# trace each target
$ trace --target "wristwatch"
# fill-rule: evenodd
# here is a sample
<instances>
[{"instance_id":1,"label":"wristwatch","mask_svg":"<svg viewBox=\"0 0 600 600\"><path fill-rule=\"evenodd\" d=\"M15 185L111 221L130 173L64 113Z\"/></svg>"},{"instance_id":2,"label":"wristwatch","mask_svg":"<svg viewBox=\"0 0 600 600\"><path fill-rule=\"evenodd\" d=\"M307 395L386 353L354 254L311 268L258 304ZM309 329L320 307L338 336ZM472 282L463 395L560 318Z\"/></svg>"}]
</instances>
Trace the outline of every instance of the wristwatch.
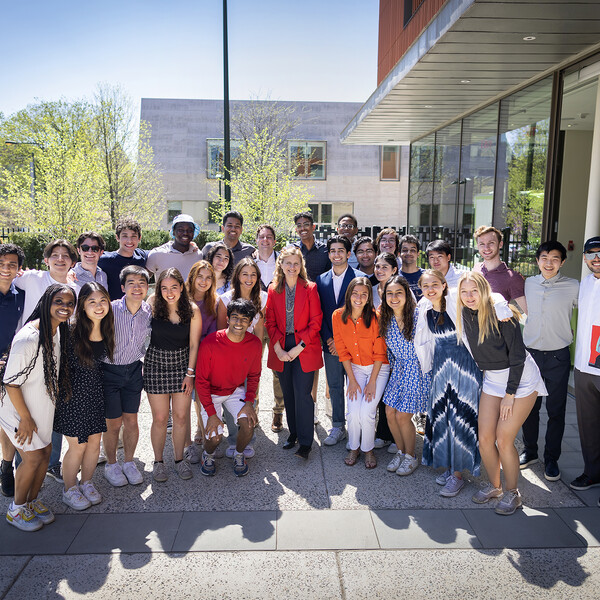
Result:
<instances>
[{"instance_id":1,"label":"wristwatch","mask_svg":"<svg viewBox=\"0 0 600 600\"><path fill-rule=\"evenodd\" d=\"M301 340L299 344L303 349L306 348L306 344L305 342Z\"/></svg>"}]
</instances>

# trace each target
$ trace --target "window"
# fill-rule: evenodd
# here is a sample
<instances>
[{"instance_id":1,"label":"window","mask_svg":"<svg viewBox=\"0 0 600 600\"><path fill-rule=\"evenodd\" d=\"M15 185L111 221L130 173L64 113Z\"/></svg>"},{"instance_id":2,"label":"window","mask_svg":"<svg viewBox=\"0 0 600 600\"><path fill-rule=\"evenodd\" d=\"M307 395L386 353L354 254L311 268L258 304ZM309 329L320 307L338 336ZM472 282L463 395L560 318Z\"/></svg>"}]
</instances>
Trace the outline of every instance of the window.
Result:
<instances>
[{"instance_id":1,"label":"window","mask_svg":"<svg viewBox=\"0 0 600 600\"><path fill-rule=\"evenodd\" d=\"M308 179L326 179L326 142L289 141L288 145L290 168L297 178Z\"/></svg>"},{"instance_id":2,"label":"window","mask_svg":"<svg viewBox=\"0 0 600 600\"><path fill-rule=\"evenodd\" d=\"M309 208L313 216L315 224L319 227L322 226L330 226L334 228L337 226L337 220L342 214L349 213L353 213L353 202L337 202L335 203L309 203Z\"/></svg>"},{"instance_id":3,"label":"window","mask_svg":"<svg viewBox=\"0 0 600 600\"><path fill-rule=\"evenodd\" d=\"M221 137L220 139L207 139L207 178L215 179L223 175L224 159L224 141ZM230 152L232 165L239 156L242 143L240 140L230 140Z\"/></svg>"},{"instance_id":4,"label":"window","mask_svg":"<svg viewBox=\"0 0 600 600\"><path fill-rule=\"evenodd\" d=\"M400 146L381 146L380 171L380 179L386 181L398 181L400 177Z\"/></svg>"},{"instance_id":5,"label":"window","mask_svg":"<svg viewBox=\"0 0 600 600\"><path fill-rule=\"evenodd\" d=\"M176 216L182 213L182 202L178 201L174 201L172 202L168 202L167 209L167 219L170 224Z\"/></svg>"}]
</instances>

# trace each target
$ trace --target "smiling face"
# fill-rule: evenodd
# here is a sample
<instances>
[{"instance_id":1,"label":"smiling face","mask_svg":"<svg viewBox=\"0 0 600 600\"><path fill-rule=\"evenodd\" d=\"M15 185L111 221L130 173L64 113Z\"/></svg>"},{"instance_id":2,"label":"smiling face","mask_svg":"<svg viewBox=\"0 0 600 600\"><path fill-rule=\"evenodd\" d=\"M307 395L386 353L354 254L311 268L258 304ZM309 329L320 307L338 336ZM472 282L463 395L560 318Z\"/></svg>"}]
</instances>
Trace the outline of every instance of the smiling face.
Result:
<instances>
[{"instance_id":1,"label":"smiling face","mask_svg":"<svg viewBox=\"0 0 600 600\"><path fill-rule=\"evenodd\" d=\"M347 264L348 260L349 253L345 247L342 243L335 242L330 245L329 253L328 251L329 258L333 266L337 266L341 267Z\"/></svg>"},{"instance_id":2,"label":"smiling face","mask_svg":"<svg viewBox=\"0 0 600 600\"><path fill-rule=\"evenodd\" d=\"M430 274L422 275L420 286L424 296L434 304L440 301L443 295L443 292L447 285L443 283L434 275Z\"/></svg>"},{"instance_id":3,"label":"smiling face","mask_svg":"<svg viewBox=\"0 0 600 600\"><path fill-rule=\"evenodd\" d=\"M135 303L140 302L145 299L148 292L149 285L145 277L139 275L131 274L126 277L124 285L120 286L127 299Z\"/></svg>"},{"instance_id":4,"label":"smiling face","mask_svg":"<svg viewBox=\"0 0 600 600\"><path fill-rule=\"evenodd\" d=\"M85 238L77 249L83 268L91 268L95 269L97 267L98 261L103 252L97 240L93 238Z\"/></svg>"},{"instance_id":5,"label":"smiling face","mask_svg":"<svg viewBox=\"0 0 600 600\"><path fill-rule=\"evenodd\" d=\"M443 252L433 251L429 251L428 256L428 261L431 268L432 269L440 271L444 276L447 274L450 264L451 256Z\"/></svg>"},{"instance_id":6,"label":"smiling face","mask_svg":"<svg viewBox=\"0 0 600 600\"><path fill-rule=\"evenodd\" d=\"M385 260L376 260L374 268L374 273L376 278L380 283L384 283L388 281L397 271L397 267L393 267Z\"/></svg>"},{"instance_id":7,"label":"smiling face","mask_svg":"<svg viewBox=\"0 0 600 600\"><path fill-rule=\"evenodd\" d=\"M137 232L130 229L123 229L118 236L116 236L119 243L119 253L124 256L130 257L138 247L141 239Z\"/></svg>"},{"instance_id":8,"label":"smiling face","mask_svg":"<svg viewBox=\"0 0 600 600\"><path fill-rule=\"evenodd\" d=\"M267 228L262 228L259 232L257 236L257 246L261 251L261 249L267 254L272 254L275 246L276 241L274 236L272 232Z\"/></svg>"},{"instance_id":9,"label":"smiling face","mask_svg":"<svg viewBox=\"0 0 600 600\"><path fill-rule=\"evenodd\" d=\"M594 275L595 277L600 278L600 247L594 247L587 251L584 255L584 259L587 266ZM586 255L593 255L591 259L588 259Z\"/></svg>"},{"instance_id":10,"label":"smiling face","mask_svg":"<svg viewBox=\"0 0 600 600\"><path fill-rule=\"evenodd\" d=\"M231 247L235 246L238 242L243 230L242 225L238 218L232 217L228 217L226 221L222 226L222 230L224 234L224 237L228 246Z\"/></svg>"},{"instance_id":11,"label":"smiling face","mask_svg":"<svg viewBox=\"0 0 600 600\"><path fill-rule=\"evenodd\" d=\"M216 251L214 257L213 255L212 265L215 271L219 274L226 269L229 263L230 258L229 253L225 248L221 248Z\"/></svg>"},{"instance_id":12,"label":"smiling face","mask_svg":"<svg viewBox=\"0 0 600 600\"><path fill-rule=\"evenodd\" d=\"M477 310L480 304L480 294L476 284L474 281L467 279L461 282L459 294L462 304L473 310Z\"/></svg>"},{"instance_id":13,"label":"smiling face","mask_svg":"<svg viewBox=\"0 0 600 600\"><path fill-rule=\"evenodd\" d=\"M228 325L229 333L233 335L238 338L243 338L247 330L251 323L251 320L247 317L240 314L236 312L232 312L228 319Z\"/></svg>"},{"instance_id":14,"label":"smiling face","mask_svg":"<svg viewBox=\"0 0 600 600\"><path fill-rule=\"evenodd\" d=\"M292 254L283 258L281 262L281 267L284 274L287 280L291 281L295 281L298 277L300 273L301 269L301 259L298 255Z\"/></svg>"},{"instance_id":15,"label":"smiling face","mask_svg":"<svg viewBox=\"0 0 600 600\"><path fill-rule=\"evenodd\" d=\"M360 267L364 269L370 270L374 263L375 257L375 251L372 242L366 242L359 245L355 253Z\"/></svg>"},{"instance_id":16,"label":"smiling face","mask_svg":"<svg viewBox=\"0 0 600 600\"><path fill-rule=\"evenodd\" d=\"M386 303L391 308L395 315L400 315L404 308L406 301L406 293L404 287L396 282L387 286L385 294Z\"/></svg>"},{"instance_id":17,"label":"smiling face","mask_svg":"<svg viewBox=\"0 0 600 600\"><path fill-rule=\"evenodd\" d=\"M413 267L416 265L418 256L418 250L416 244L408 242L404 242L401 247L400 254L402 262L403 267Z\"/></svg>"},{"instance_id":18,"label":"smiling face","mask_svg":"<svg viewBox=\"0 0 600 600\"><path fill-rule=\"evenodd\" d=\"M384 234L380 239L379 246L379 253L387 252L396 255L397 249L397 238L395 234Z\"/></svg>"},{"instance_id":19,"label":"smiling face","mask_svg":"<svg viewBox=\"0 0 600 600\"><path fill-rule=\"evenodd\" d=\"M301 216L295 223L296 227L296 231L301 240L304 241L312 239L313 235L316 225L309 220Z\"/></svg>"},{"instance_id":20,"label":"smiling face","mask_svg":"<svg viewBox=\"0 0 600 600\"><path fill-rule=\"evenodd\" d=\"M347 238L352 241L357 234L358 230L353 220L349 217L345 217L339 221L337 229L338 234Z\"/></svg>"},{"instance_id":21,"label":"smiling face","mask_svg":"<svg viewBox=\"0 0 600 600\"><path fill-rule=\"evenodd\" d=\"M350 298L350 303L352 307L353 312L362 313L363 309L367 303L369 298L369 289L364 285L356 285L352 291Z\"/></svg>"},{"instance_id":22,"label":"smiling face","mask_svg":"<svg viewBox=\"0 0 600 600\"><path fill-rule=\"evenodd\" d=\"M109 313L109 300L106 295L99 291L96 291L88 296L84 303L83 309L88 318L93 322L99 322Z\"/></svg>"},{"instance_id":23,"label":"smiling face","mask_svg":"<svg viewBox=\"0 0 600 600\"><path fill-rule=\"evenodd\" d=\"M160 288L160 292L163 298L168 305L172 306L177 304L181 295L182 289L183 286L175 279L171 277L166 277L161 283Z\"/></svg>"},{"instance_id":24,"label":"smiling face","mask_svg":"<svg viewBox=\"0 0 600 600\"><path fill-rule=\"evenodd\" d=\"M204 268L199 269L194 284L194 291L202 296L209 291L213 282L213 276L211 272L208 268L204 267Z\"/></svg>"},{"instance_id":25,"label":"smiling face","mask_svg":"<svg viewBox=\"0 0 600 600\"><path fill-rule=\"evenodd\" d=\"M502 248L502 242L499 242L497 235L493 232L489 232L479 236L477 239L477 247L479 253L485 261L490 261L496 259L499 254L500 248Z\"/></svg>"},{"instance_id":26,"label":"smiling face","mask_svg":"<svg viewBox=\"0 0 600 600\"><path fill-rule=\"evenodd\" d=\"M542 251L540 255L536 261L542 275L545 279L549 279L558 274L559 270L564 263L560 251L556 250Z\"/></svg>"},{"instance_id":27,"label":"smiling face","mask_svg":"<svg viewBox=\"0 0 600 600\"><path fill-rule=\"evenodd\" d=\"M56 294L52 299L50 310L50 317L53 330L57 328L59 324L66 322L72 315L74 311L76 302L75 297L73 292L64 291Z\"/></svg>"},{"instance_id":28,"label":"smiling face","mask_svg":"<svg viewBox=\"0 0 600 600\"><path fill-rule=\"evenodd\" d=\"M258 280L258 275L256 270L253 266L247 265L241 269L239 274L239 278L242 294L245 290L248 295L252 291Z\"/></svg>"},{"instance_id":29,"label":"smiling face","mask_svg":"<svg viewBox=\"0 0 600 600\"><path fill-rule=\"evenodd\" d=\"M13 280L16 276L19 269L19 258L17 254L6 254L1 256L0 257L0 289L8 289Z\"/></svg>"},{"instance_id":30,"label":"smiling face","mask_svg":"<svg viewBox=\"0 0 600 600\"><path fill-rule=\"evenodd\" d=\"M65 277L69 270L73 267L74 263L68 250L68 249L63 246L55 246L53 249L49 257L44 259L44 261L49 268L51 277L58 280Z\"/></svg>"},{"instance_id":31,"label":"smiling face","mask_svg":"<svg viewBox=\"0 0 600 600\"><path fill-rule=\"evenodd\" d=\"M187 250L190 244L194 238L195 227L193 223L186 222L182 222L176 224L173 229L173 233L175 245L177 249L183 249Z\"/></svg>"}]
</instances>

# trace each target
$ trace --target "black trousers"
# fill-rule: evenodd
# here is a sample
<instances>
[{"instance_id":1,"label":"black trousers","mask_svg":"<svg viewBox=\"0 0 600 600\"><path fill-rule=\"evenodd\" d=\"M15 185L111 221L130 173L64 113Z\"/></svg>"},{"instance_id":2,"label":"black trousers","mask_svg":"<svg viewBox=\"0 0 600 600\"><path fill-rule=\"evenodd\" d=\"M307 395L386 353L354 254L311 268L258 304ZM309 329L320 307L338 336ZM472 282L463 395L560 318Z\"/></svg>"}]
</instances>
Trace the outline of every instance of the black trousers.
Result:
<instances>
[{"instance_id":1,"label":"black trousers","mask_svg":"<svg viewBox=\"0 0 600 600\"><path fill-rule=\"evenodd\" d=\"M283 371L278 373L279 380L282 388L287 422L291 438L296 438L300 445L311 447L313 441L314 433L314 404L311 394L314 377L314 371L306 373L302 370L299 357L291 362L285 362ZM286 336L284 349L287 351L296 346L295 336L291 334Z\"/></svg>"},{"instance_id":2,"label":"black trousers","mask_svg":"<svg viewBox=\"0 0 600 600\"><path fill-rule=\"evenodd\" d=\"M378 418L376 430L376 437L385 441L393 441L393 436L390 431L385 410L385 405L381 399L378 405Z\"/></svg>"},{"instance_id":3,"label":"black trousers","mask_svg":"<svg viewBox=\"0 0 600 600\"><path fill-rule=\"evenodd\" d=\"M575 370L575 386L577 418L584 463L584 473L595 482L600 481L600 375L593 375Z\"/></svg>"},{"instance_id":4,"label":"black trousers","mask_svg":"<svg viewBox=\"0 0 600 600\"><path fill-rule=\"evenodd\" d=\"M571 364L569 348L566 347L555 351L542 351L529 348L527 349L537 364L547 389L546 406L548 417L544 451L544 462L549 459L558 461L561 453L561 447L565 424L565 416L569 376ZM534 457L538 455L539 413L543 399L539 395L534 406L522 426L523 440L526 452Z\"/></svg>"}]
</instances>

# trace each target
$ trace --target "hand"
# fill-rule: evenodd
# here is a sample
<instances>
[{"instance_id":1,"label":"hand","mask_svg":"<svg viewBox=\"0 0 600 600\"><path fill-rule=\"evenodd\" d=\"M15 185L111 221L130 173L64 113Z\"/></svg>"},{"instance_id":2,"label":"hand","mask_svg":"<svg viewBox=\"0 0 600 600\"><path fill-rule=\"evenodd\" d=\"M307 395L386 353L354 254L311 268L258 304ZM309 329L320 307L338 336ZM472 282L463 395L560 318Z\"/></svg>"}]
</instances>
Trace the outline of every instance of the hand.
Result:
<instances>
[{"instance_id":1,"label":"hand","mask_svg":"<svg viewBox=\"0 0 600 600\"><path fill-rule=\"evenodd\" d=\"M67 279L67 283L72 284L78 281L77 277L74 271L73 270L69 270L66 277Z\"/></svg>"},{"instance_id":2,"label":"hand","mask_svg":"<svg viewBox=\"0 0 600 600\"><path fill-rule=\"evenodd\" d=\"M206 439L209 440L213 437L220 436L223 430L223 423L216 414L208 417L206 425L204 434Z\"/></svg>"},{"instance_id":3,"label":"hand","mask_svg":"<svg viewBox=\"0 0 600 600\"><path fill-rule=\"evenodd\" d=\"M238 416L238 420L241 416L245 415L246 418L248 418L248 422L252 430L256 426L258 419L255 411L253 402L246 401L243 408L239 411Z\"/></svg>"},{"instance_id":4,"label":"hand","mask_svg":"<svg viewBox=\"0 0 600 600\"><path fill-rule=\"evenodd\" d=\"M32 441L33 433L38 431L37 425L31 417L31 416L21 418L18 428L15 433L15 440L21 445L29 444Z\"/></svg>"},{"instance_id":5,"label":"hand","mask_svg":"<svg viewBox=\"0 0 600 600\"><path fill-rule=\"evenodd\" d=\"M372 381L370 380L365 387L364 392L364 397L367 402L371 402L375 397L376 391L376 381Z\"/></svg>"},{"instance_id":6,"label":"hand","mask_svg":"<svg viewBox=\"0 0 600 600\"><path fill-rule=\"evenodd\" d=\"M191 241L189 246L191 250L195 252L199 249L197 245L194 241Z\"/></svg>"},{"instance_id":7,"label":"hand","mask_svg":"<svg viewBox=\"0 0 600 600\"><path fill-rule=\"evenodd\" d=\"M289 360L292 361L296 359L299 355L303 349L302 346L298 345L288 351Z\"/></svg>"},{"instance_id":8,"label":"hand","mask_svg":"<svg viewBox=\"0 0 600 600\"><path fill-rule=\"evenodd\" d=\"M355 379L349 380L347 390L347 395L350 400L357 400L357 395L362 393L362 390Z\"/></svg>"},{"instance_id":9,"label":"hand","mask_svg":"<svg viewBox=\"0 0 600 600\"><path fill-rule=\"evenodd\" d=\"M502 400L500 406L500 419L504 421L508 420L513 414L514 396L513 394L506 394Z\"/></svg>"},{"instance_id":10,"label":"hand","mask_svg":"<svg viewBox=\"0 0 600 600\"><path fill-rule=\"evenodd\" d=\"M338 355L333 338L329 338L326 342L328 347L329 352L334 356L338 356Z\"/></svg>"},{"instance_id":11,"label":"hand","mask_svg":"<svg viewBox=\"0 0 600 600\"><path fill-rule=\"evenodd\" d=\"M194 381L195 375L186 374L182 383L181 389L187 396L191 396L194 389Z\"/></svg>"},{"instance_id":12,"label":"hand","mask_svg":"<svg viewBox=\"0 0 600 600\"><path fill-rule=\"evenodd\" d=\"M277 356L280 361L285 362L290 362L290 357L288 353L282 349L279 349L275 348L275 351Z\"/></svg>"}]
</instances>

